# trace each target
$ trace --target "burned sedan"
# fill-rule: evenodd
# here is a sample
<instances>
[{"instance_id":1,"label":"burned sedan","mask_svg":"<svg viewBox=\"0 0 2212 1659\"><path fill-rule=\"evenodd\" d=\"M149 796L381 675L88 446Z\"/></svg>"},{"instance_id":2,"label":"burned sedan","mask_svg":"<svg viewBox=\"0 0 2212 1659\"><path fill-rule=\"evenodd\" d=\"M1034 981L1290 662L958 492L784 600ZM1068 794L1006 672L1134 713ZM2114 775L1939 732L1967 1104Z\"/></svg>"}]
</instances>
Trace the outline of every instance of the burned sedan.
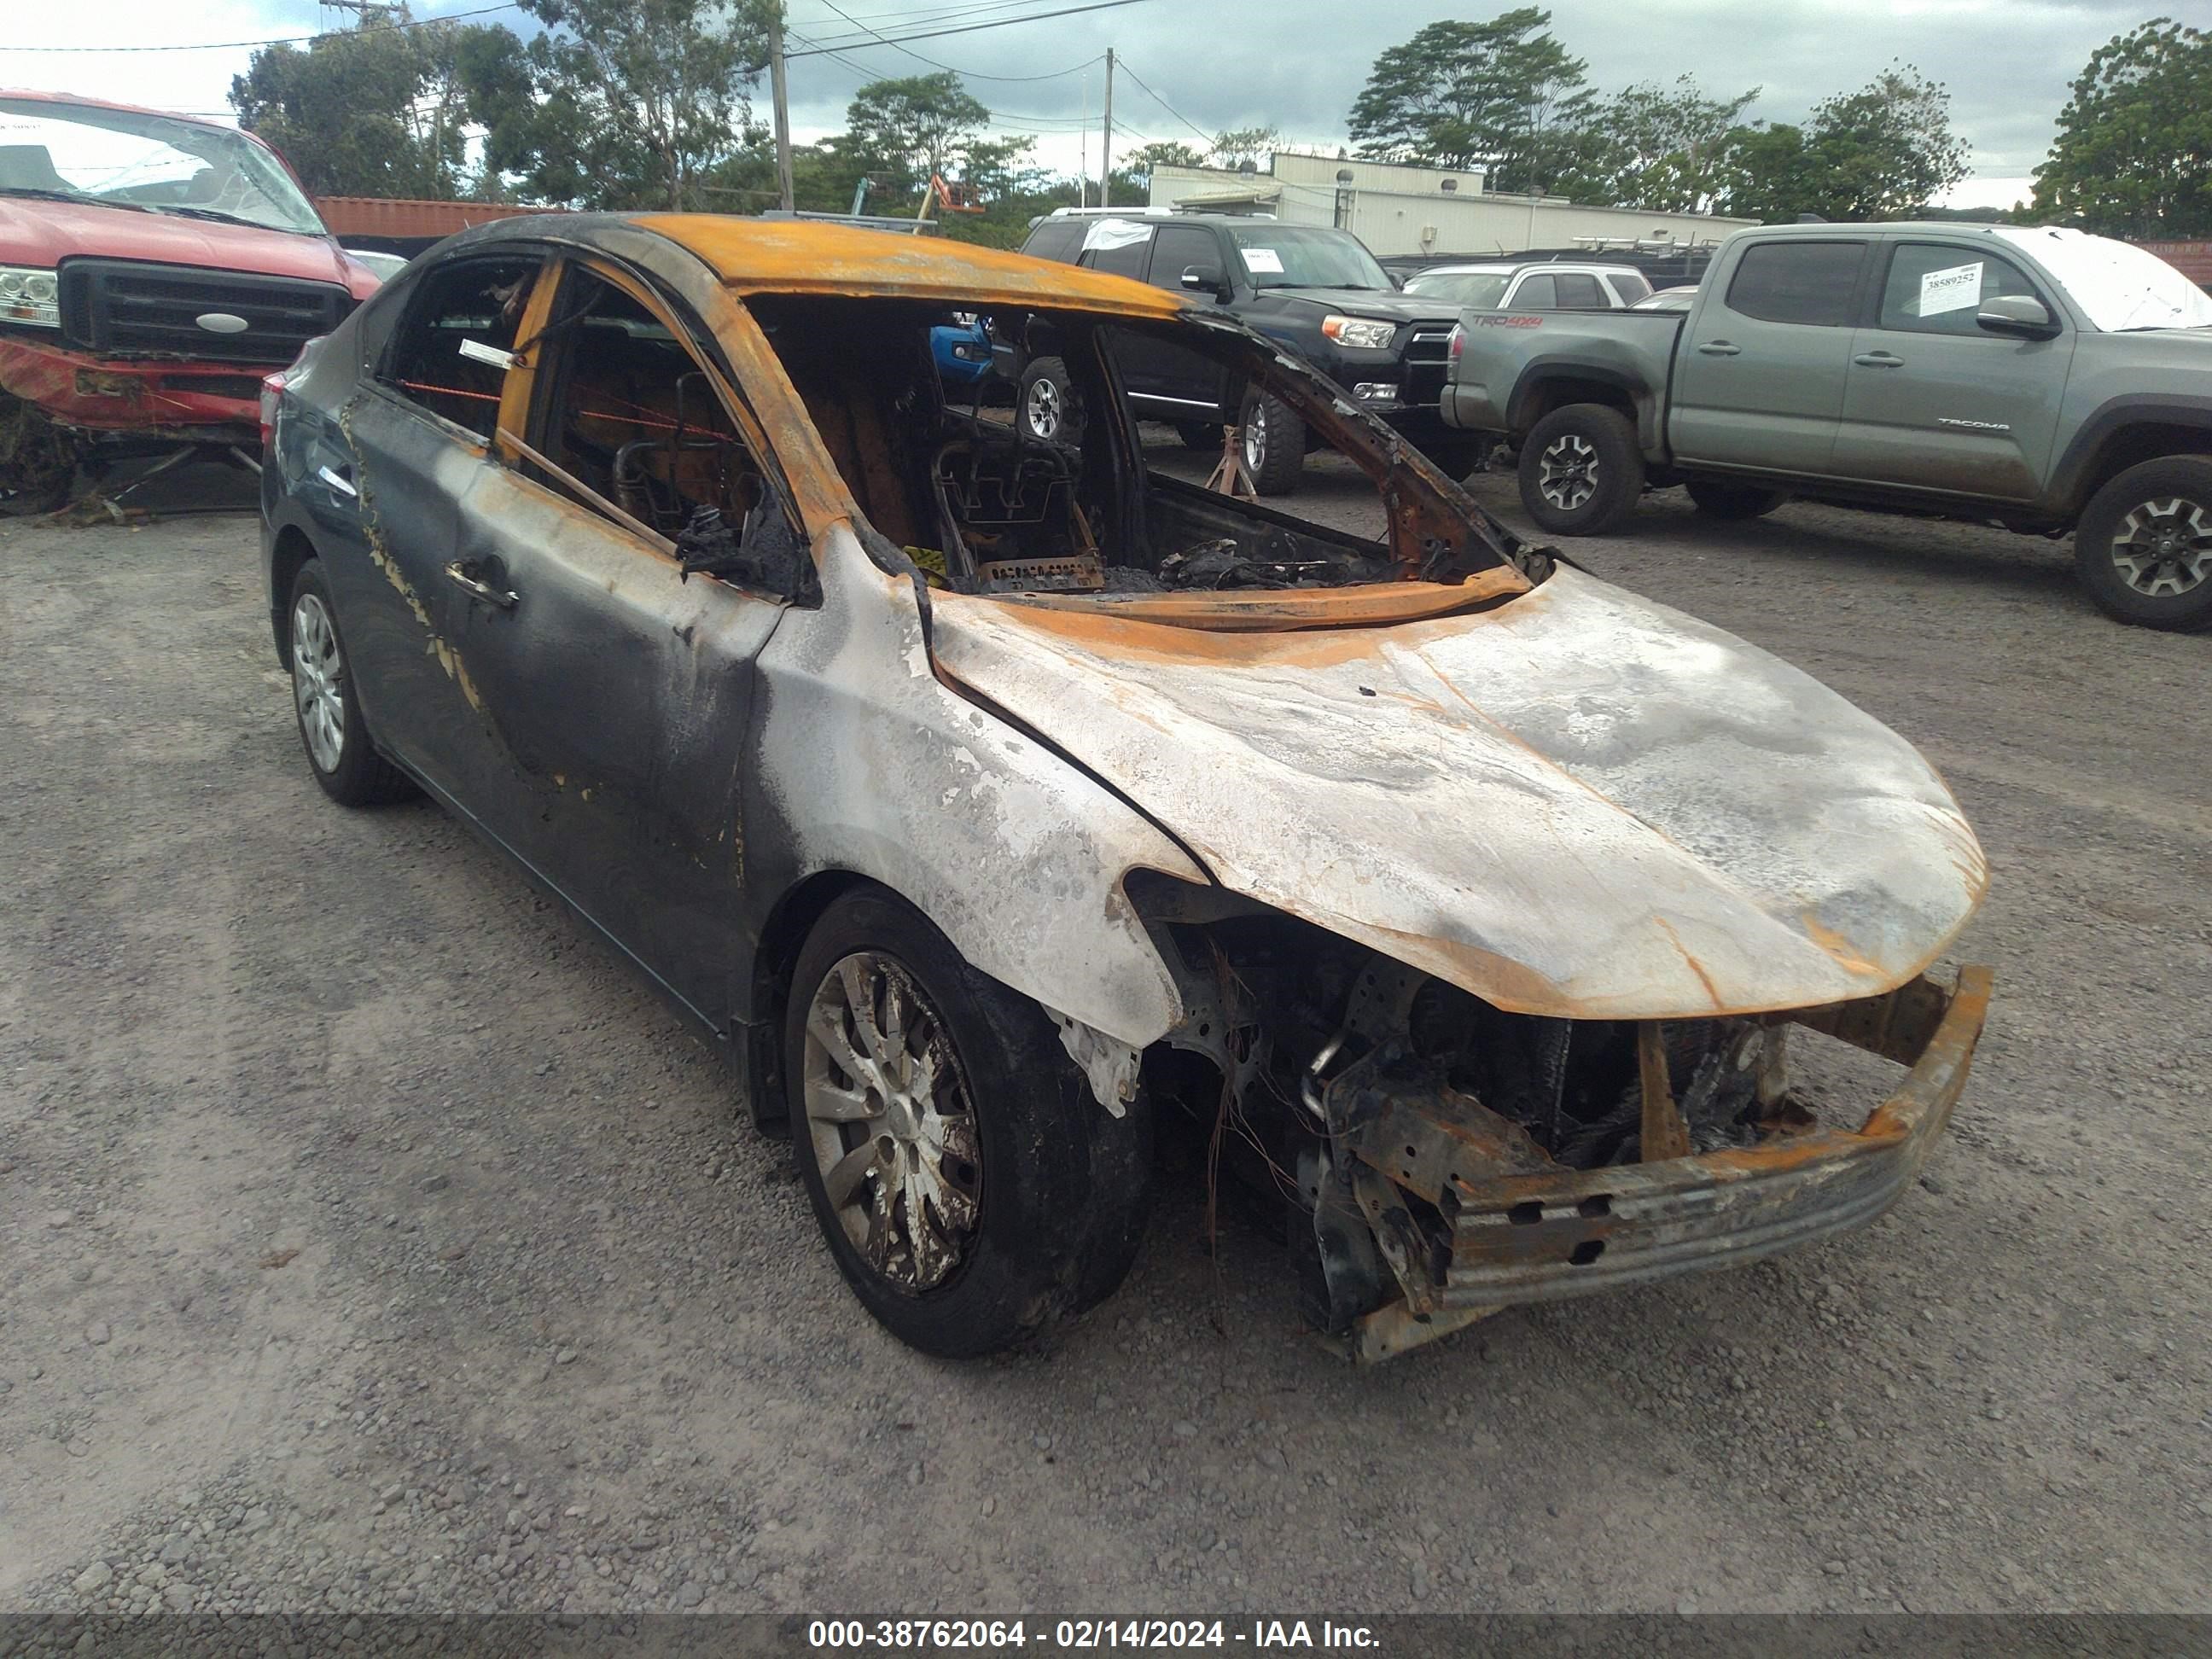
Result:
<instances>
[{"instance_id":1,"label":"burned sedan","mask_svg":"<svg viewBox=\"0 0 2212 1659\"><path fill-rule=\"evenodd\" d=\"M998 1349L1111 1293L1145 1230L1157 1114L1194 1114L1218 1151L1281 1198L1302 1304L1354 1358L1376 1360L1495 1310L1747 1260L1869 1223L1911 1185L1960 1092L1987 1006L1986 970L1929 976L1981 899L1984 857L1946 786L1906 743L1802 673L1732 637L1524 546L1339 389L1187 295L1018 256L803 223L665 216L515 220L464 234L419 259L265 390L264 549L271 619L313 775L349 806L424 789L560 896L723 1050L762 1124L787 1129L829 1248L860 1302L905 1342L946 1356ZM1233 432L1208 485L1152 467L1117 377L1143 356L1192 355L1291 409L1368 500L1364 531L1333 528L1249 498ZM1051 441L946 398L929 338L955 312L980 315L1009 360L1060 359L1071 405Z\"/></svg>"}]
</instances>

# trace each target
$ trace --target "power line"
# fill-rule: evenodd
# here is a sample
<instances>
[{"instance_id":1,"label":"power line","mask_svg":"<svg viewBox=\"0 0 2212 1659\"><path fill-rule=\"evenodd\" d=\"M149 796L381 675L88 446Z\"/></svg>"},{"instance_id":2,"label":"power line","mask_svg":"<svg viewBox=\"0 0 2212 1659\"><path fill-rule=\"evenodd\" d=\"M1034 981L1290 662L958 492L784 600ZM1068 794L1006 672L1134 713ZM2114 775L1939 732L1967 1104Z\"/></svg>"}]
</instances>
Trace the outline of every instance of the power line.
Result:
<instances>
[{"instance_id":1,"label":"power line","mask_svg":"<svg viewBox=\"0 0 2212 1659\"><path fill-rule=\"evenodd\" d=\"M1026 83L1059 79L1082 70L1100 61L1101 53L1068 69L1049 74L1018 76L995 76L957 69L914 52L864 24L830 0L823 1L837 15L865 29L876 44L889 45L906 56L931 67L969 79L1006 83Z\"/></svg>"},{"instance_id":2,"label":"power line","mask_svg":"<svg viewBox=\"0 0 2212 1659\"><path fill-rule=\"evenodd\" d=\"M975 32L1067 15L1144 3L1148 0L1093 0L1091 3L1003 18L994 21L925 31L893 37L880 37L882 44L896 46L907 41ZM806 52L787 54L792 58L817 55L832 51L830 46L819 46ZM842 40L836 44L840 47L851 46L854 42Z\"/></svg>"},{"instance_id":3,"label":"power line","mask_svg":"<svg viewBox=\"0 0 2212 1659\"><path fill-rule=\"evenodd\" d=\"M319 34L233 41L153 46L0 46L0 53L79 54L85 53L132 53L225 50L307 43L336 35L352 36L360 34L410 30L507 11L522 9L519 4L505 3L438 17L384 24L367 25L353 30L324 32Z\"/></svg>"},{"instance_id":4,"label":"power line","mask_svg":"<svg viewBox=\"0 0 2212 1659\"><path fill-rule=\"evenodd\" d=\"M1171 106L1129 67L1126 58L1121 58L1119 66L1166 112L1206 141L1209 146L1212 143L1215 135L1207 133Z\"/></svg>"}]
</instances>

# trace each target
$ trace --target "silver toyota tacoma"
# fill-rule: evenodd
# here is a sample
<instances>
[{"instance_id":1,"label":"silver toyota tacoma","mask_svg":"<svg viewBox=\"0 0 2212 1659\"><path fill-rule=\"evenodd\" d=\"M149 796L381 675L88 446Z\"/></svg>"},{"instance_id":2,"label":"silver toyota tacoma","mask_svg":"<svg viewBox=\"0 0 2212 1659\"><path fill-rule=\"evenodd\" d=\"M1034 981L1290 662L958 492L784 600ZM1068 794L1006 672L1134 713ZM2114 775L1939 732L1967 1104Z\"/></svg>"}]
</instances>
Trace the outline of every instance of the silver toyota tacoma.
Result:
<instances>
[{"instance_id":1,"label":"silver toyota tacoma","mask_svg":"<svg viewBox=\"0 0 2212 1659\"><path fill-rule=\"evenodd\" d=\"M1505 435L1517 447L1520 495L1537 525L1553 534L1599 535L1621 523L1645 489L1684 485L1700 511L1721 520L1754 517L1796 495L1985 521L2039 534L2073 532L2081 579L2097 604L2120 621L2174 630L2212 625L2212 298L2148 252L2073 230L1941 223L1776 226L1738 232L1721 247L1688 312L1468 312L1452 339L1442 414L1451 426Z\"/></svg>"}]
</instances>

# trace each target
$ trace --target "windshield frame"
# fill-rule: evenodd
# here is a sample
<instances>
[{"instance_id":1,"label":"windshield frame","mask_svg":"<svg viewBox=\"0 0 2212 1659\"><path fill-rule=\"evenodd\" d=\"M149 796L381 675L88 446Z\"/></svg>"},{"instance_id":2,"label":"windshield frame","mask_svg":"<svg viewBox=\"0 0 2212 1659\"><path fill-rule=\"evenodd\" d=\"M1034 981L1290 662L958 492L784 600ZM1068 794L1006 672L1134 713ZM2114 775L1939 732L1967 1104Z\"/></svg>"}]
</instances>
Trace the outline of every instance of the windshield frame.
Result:
<instances>
[{"instance_id":1,"label":"windshield frame","mask_svg":"<svg viewBox=\"0 0 2212 1659\"><path fill-rule=\"evenodd\" d=\"M1399 290L1370 250L1351 233L1330 227L1291 225L1273 221L1233 221L1225 227L1227 239L1248 286L1262 292L1275 289L1316 288L1395 293ZM1326 249L1346 255L1353 274L1374 279L1347 282L1311 280L1288 269L1279 271L1255 270L1248 257L1248 247L1279 251L1288 246L1306 250ZM1364 260L1365 270L1358 270Z\"/></svg>"},{"instance_id":2,"label":"windshield frame","mask_svg":"<svg viewBox=\"0 0 2212 1659\"><path fill-rule=\"evenodd\" d=\"M22 195L92 205L224 222L285 234L327 237L330 234L300 184L275 152L245 131L177 117L76 101L0 96L0 124L20 121L79 127L146 143L148 153L113 169L106 189L98 189L70 180L46 145L27 146L47 150L48 166L64 186L59 191L41 186L21 186ZM153 146L200 161L227 179L223 196L242 184L246 198L229 204L144 198L127 192L149 189L149 181L129 182L149 163L162 160ZM0 125L0 142L5 142L9 128Z\"/></svg>"}]
</instances>

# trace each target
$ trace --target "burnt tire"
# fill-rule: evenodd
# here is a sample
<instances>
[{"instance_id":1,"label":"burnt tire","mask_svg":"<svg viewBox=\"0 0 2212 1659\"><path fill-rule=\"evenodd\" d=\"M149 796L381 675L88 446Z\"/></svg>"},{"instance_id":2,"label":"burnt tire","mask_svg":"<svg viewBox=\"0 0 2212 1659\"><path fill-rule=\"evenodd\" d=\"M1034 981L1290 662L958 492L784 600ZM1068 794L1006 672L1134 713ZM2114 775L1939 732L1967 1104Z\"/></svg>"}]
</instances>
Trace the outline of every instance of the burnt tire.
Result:
<instances>
[{"instance_id":1,"label":"burnt tire","mask_svg":"<svg viewBox=\"0 0 2212 1659\"><path fill-rule=\"evenodd\" d=\"M825 1240L854 1295L885 1328L912 1348L947 1358L973 1358L1020 1344L1086 1310L1119 1286L1139 1248L1149 1209L1152 1150L1152 1118L1141 1096L1115 1117L1097 1101L1043 1008L971 967L927 918L894 894L871 884L841 895L813 927L795 963L782 1033L793 1152ZM931 1108L916 1108L912 1079L927 1075ZM934 1186L920 1176L937 1147ZM948 1262L938 1246L956 1245Z\"/></svg>"},{"instance_id":2,"label":"burnt tire","mask_svg":"<svg viewBox=\"0 0 2212 1659\"><path fill-rule=\"evenodd\" d=\"M1035 358L1023 374L1016 401L1016 420L1023 434L1032 441L1070 446L1080 444L1084 428L1083 410L1062 359L1057 356Z\"/></svg>"},{"instance_id":3,"label":"burnt tire","mask_svg":"<svg viewBox=\"0 0 2212 1659\"><path fill-rule=\"evenodd\" d=\"M1301 417L1282 399L1265 392L1258 392L1247 400L1242 428L1245 464L1259 495L1270 496L1293 494L1298 483L1305 451L1306 428Z\"/></svg>"},{"instance_id":4,"label":"burnt tire","mask_svg":"<svg viewBox=\"0 0 2212 1659\"><path fill-rule=\"evenodd\" d=\"M2212 626L2212 458L2179 455L2146 462L2120 473L2096 493L2077 522L2074 541L2077 573L2092 599L2108 615L2126 623L2171 631L2191 631Z\"/></svg>"},{"instance_id":5,"label":"burnt tire","mask_svg":"<svg viewBox=\"0 0 2212 1659\"><path fill-rule=\"evenodd\" d=\"M1684 489L1700 514L1721 521L1741 521L1758 518L1773 511L1788 499L1786 492L1738 483L1703 480L1686 483Z\"/></svg>"},{"instance_id":6,"label":"burnt tire","mask_svg":"<svg viewBox=\"0 0 2212 1659\"><path fill-rule=\"evenodd\" d=\"M295 574L287 607L286 659L290 672L295 722L311 773L328 797L348 807L368 807L406 799L417 793L412 781L378 751L360 706L333 604L318 561L310 560Z\"/></svg>"},{"instance_id":7,"label":"burnt tire","mask_svg":"<svg viewBox=\"0 0 2212 1659\"><path fill-rule=\"evenodd\" d=\"M1619 410L1597 404L1578 404L1564 406L1540 419L1519 446L1518 483L1522 507L1542 530L1559 535L1593 536L1606 533L1623 522L1641 495L1645 468L1632 423Z\"/></svg>"},{"instance_id":8,"label":"burnt tire","mask_svg":"<svg viewBox=\"0 0 2212 1659\"><path fill-rule=\"evenodd\" d=\"M1194 452L1218 455L1221 450L1223 428L1218 423L1186 422L1176 423L1176 431L1185 447Z\"/></svg>"}]
</instances>

